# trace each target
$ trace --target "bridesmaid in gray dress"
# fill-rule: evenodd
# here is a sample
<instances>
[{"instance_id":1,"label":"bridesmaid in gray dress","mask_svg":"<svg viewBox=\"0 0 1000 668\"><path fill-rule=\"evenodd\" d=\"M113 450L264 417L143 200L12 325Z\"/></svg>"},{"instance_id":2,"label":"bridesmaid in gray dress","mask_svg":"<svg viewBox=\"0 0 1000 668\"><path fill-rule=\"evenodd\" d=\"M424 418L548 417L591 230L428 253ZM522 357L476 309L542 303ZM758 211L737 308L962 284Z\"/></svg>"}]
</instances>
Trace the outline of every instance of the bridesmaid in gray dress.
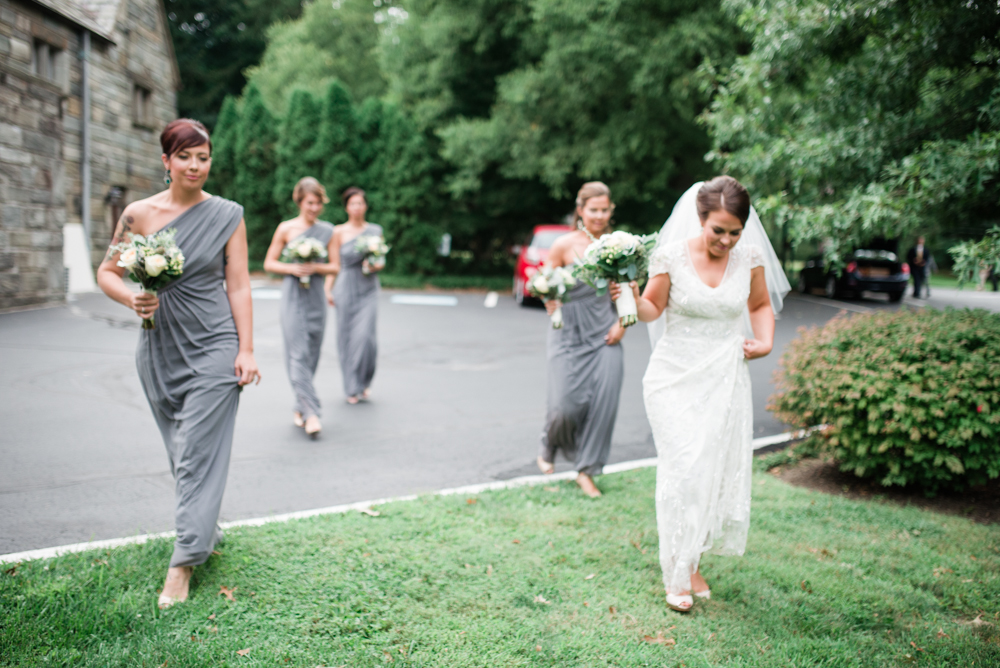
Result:
<instances>
[{"instance_id":1,"label":"bridesmaid in gray dress","mask_svg":"<svg viewBox=\"0 0 1000 668\"><path fill-rule=\"evenodd\" d=\"M317 437L321 429L320 416L320 402L313 383L320 356L326 325L326 303L322 281L317 276L336 276L340 266L337 250L333 242L334 228L333 224L317 219L328 200L325 189L315 178L305 177L298 182L293 191L293 199L299 207L300 215L293 219L281 223L276 230L264 261L264 270L285 275L282 285L281 320L285 349L286 370L295 395L293 422L297 427L304 427L306 434L313 438ZM280 254L288 243L301 238L314 238L328 249L329 259L326 263L286 263L279 260ZM307 285L300 280L304 277L311 277Z\"/></svg>"},{"instance_id":2,"label":"bridesmaid in gray dress","mask_svg":"<svg viewBox=\"0 0 1000 668\"><path fill-rule=\"evenodd\" d=\"M159 603L161 608L186 600L193 567L206 562L222 535L217 523L227 476L237 407L242 386L261 378L253 355L251 294L248 267L246 233L242 206L202 191L211 163L211 144L205 126L187 118L169 123L160 136L168 189L154 196L128 204L117 227L113 245L127 240L126 233L149 235L170 227L176 231L176 242L186 256L182 275L154 295L133 292L123 283L124 269L117 266L118 255L111 250L98 270L98 282L103 291L144 318L155 316L155 329L142 330L137 351L137 365L140 380L165 444L176 491L176 541Z\"/></svg>"},{"instance_id":3,"label":"bridesmaid in gray dress","mask_svg":"<svg viewBox=\"0 0 1000 668\"><path fill-rule=\"evenodd\" d=\"M617 312L608 294L598 296L593 288L581 282L571 289L567 303L562 306L564 325L562 329L550 329L548 337L548 377L547 416L537 463L543 473L552 473L557 451L573 462L578 472L577 483L588 496L597 497L601 494L592 477L601 473L609 455L624 371L622 349L619 343L625 332L618 322ZM552 246L546 263L552 266L570 266L580 258L590 243L609 231L613 205L610 200L610 191L603 183L591 182L582 186L577 198L577 230L560 237ZM551 301L545 305L551 314L557 302Z\"/></svg>"},{"instance_id":4,"label":"bridesmaid in gray dress","mask_svg":"<svg viewBox=\"0 0 1000 668\"><path fill-rule=\"evenodd\" d=\"M383 236L382 228L365 220L368 207L364 191L359 188L349 188L341 196L348 216L348 222L337 227L335 245L339 250L341 269L328 300L336 305L339 359L348 403L354 404L370 396L370 386L375 372L377 353L376 329L378 296L380 285L377 273L385 264L372 265L355 249L356 240L363 236Z\"/></svg>"}]
</instances>

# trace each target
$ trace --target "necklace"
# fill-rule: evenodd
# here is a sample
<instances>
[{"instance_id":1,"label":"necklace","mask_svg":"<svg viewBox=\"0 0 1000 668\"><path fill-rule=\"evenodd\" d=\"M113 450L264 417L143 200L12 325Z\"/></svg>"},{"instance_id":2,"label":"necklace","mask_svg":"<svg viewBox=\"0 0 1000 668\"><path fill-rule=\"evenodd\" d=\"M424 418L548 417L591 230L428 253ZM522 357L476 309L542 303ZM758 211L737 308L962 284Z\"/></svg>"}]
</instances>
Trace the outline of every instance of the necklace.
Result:
<instances>
[{"instance_id":1,"label":"necklace","mask_svg":"<svg viewBox=\"0 0 1000 668\"><path fill-rule=\"evenodd\" d=\"M589 239L593 242L599 241L598 237L595 237L586 227L580 219L577 223L578 229L584 232ZM610 228L610 225L606 227Z\"/></svg>"}]
</instances>

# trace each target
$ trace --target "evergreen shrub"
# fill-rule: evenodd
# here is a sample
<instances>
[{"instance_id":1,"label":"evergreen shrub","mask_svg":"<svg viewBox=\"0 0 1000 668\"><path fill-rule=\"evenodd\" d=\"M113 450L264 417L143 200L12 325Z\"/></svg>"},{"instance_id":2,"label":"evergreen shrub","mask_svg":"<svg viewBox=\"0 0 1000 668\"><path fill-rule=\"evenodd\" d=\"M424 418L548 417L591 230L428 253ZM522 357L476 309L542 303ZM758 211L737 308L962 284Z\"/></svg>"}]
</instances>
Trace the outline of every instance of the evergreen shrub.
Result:
<instances>
[{"instance_id":1,"label":"evergreen shrub","mask_svg":"<svg viewBox=\"0 0 1000 668\"><path fill-rule=\"evenodd\" d=\"M782 357L776 377L777 392L770 398L770 408L780 420L798 427L826 424L829 428L815 433L807 446L834 458L842 469L863 478L876 478L883 486L912 485L933 492L943 489L961 489L1000 477L1000 315L980 310L945 310L922 309L838 317L821 327L803 328Z\"/></svg>"}]
</instances>

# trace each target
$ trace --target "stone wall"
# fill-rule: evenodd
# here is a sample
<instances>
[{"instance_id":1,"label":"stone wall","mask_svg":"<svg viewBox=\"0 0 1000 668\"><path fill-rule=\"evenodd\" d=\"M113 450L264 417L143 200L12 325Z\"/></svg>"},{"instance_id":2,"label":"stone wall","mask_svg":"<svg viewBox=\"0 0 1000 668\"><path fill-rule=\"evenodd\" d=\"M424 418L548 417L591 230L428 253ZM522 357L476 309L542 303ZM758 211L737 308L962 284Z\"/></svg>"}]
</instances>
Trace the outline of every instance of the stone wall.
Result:
<instances>
[{"instance_id":1,"label":"stone wall","mask_svg":"<svg viewBox=\"0 0 1000 668\"><path fill-rule=\"evenodd\" d=\"M63 262L63 225L82 222L80 166L82 105L81 32L78 26L25 0L0 0L0 309L63 301L66 290ZM176 116L176 66L160 0L120 0L112 33L114 44L93 35L91 59L91 192L91 258L94 268L100 263L113 231L112 211L116 202L108 194L123 193L119 208L128 202L147 197L163 189L158 136L164 125ZM39 74L35 45L40 40L58 50L56 66ZM135 94L137 85L149 92L147 117L136 119Z\"/></svg>"},{"instance_id":2,"label":"stone wall","mask_svg":"<svg viewBox=\"0 0 1000 668\"><path fill-rule=\"evenodd\" d=\"M106 202L110 189L116 187L124 189L124 203L147 197L164 189L159 134L165 125L176 117L175 62L169 41L169 34L158 0L122 0L114 33L117 45L94 49L91 68L92 90L91 128L92 146L91 233L93 262L100 263L117 221L112 219L110 203ZM150 113L146 123L138 123L133 119L135 86L141 86L150 92Z\"/></svg>"},{"instance_id":3,"label":"stone wall","mask_svg":"<svg viewBox=\"0 0 1000 668\"><path fill-rule=\"evenodd\" d=\"M72 189L67 182L64 123L74 90L79 91L80 72L78 59L69 56L79 49L79 34L70 26L53 20L28 6L16 5L0 0L0 308L63 300L65 292L63 261L62 228L72 207ZM40 39L62 50L62 57L55 80L35 75L33 66L35 39Z\"/></svg>"}]
</instances>

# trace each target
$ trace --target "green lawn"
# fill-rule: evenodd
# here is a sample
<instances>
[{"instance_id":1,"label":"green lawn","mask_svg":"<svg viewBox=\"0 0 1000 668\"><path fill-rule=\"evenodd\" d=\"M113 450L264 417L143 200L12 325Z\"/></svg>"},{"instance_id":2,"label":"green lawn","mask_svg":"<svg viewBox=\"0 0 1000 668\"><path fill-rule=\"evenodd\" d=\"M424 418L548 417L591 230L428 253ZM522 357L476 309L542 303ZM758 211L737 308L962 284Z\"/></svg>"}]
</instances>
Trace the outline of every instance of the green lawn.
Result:
<instances>
[{"instance_id":1,"label":"green lawn","mask_svg":"<svg viewBox=\"0 0 1000 668\"><path fill-rule=\"evenodd\" d=\"M755 474L753 524L745 558L707 557L702 564L716 597L685 616L665 608L660 580L652 492L656 472L647 469L601 477L603 499L584 499L570 482L457 497L430 497L382 506L380 517L352 513L230 531L221 554L196 571L190 602L160 613L154 603L171 547L169 540L21 565L14 575L0 575L0 664L7 666L429 666L997 666L1000 662L1000 528L875 501L857 502L791 487L767 474ZM222 587L234 590L233 602L218 593Z\"/></svg>"}]
</instances>

